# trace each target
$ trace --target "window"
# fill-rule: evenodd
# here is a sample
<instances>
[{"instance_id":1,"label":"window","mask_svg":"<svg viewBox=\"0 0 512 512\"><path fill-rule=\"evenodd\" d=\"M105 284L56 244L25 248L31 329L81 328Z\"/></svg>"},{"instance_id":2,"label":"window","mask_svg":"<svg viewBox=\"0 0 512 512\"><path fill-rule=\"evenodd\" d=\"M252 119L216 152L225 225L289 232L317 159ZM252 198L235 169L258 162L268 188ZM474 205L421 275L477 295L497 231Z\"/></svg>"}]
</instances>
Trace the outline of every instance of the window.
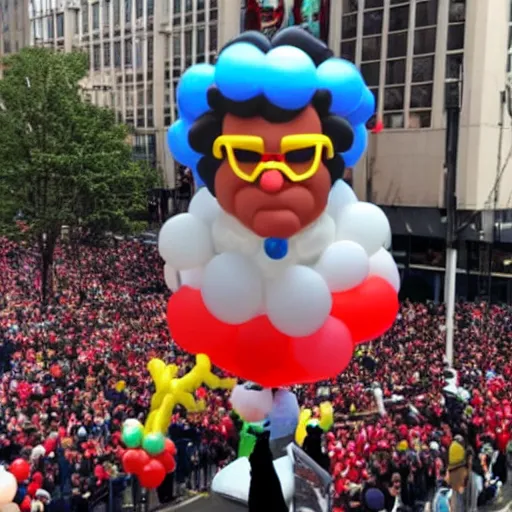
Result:
<instances>
[{"instance_id":1,"label":"window","mask_svg":"<svg viewBox=\"0 0 512 512\"><path fill-rule=\"evenodd\" d=\"M449 7L449 18L445 77L445 103L452 102L460 103L460 80L464 57L465 19L466 15L464 0L450 0Z\"/></svg>"},{"instance_id":2,"label":"window","mask_svg":"<svg viewBox=\"0 0 512 512\"><path fill-rule=\"evenodd\" d=\"M173 11L175 15L181 13L181 0L174 0L174 6Z\"/></svg>"},{"instance_id":3,"label":"window","mask_svg":"<svg viewBox=\"0 0 512 512\"><path fill-rule=\"evenodd\" d=\"M367 9L374 8L383 7L384 3L384 0L366 0L365 3L365 8ZM352 1L357 5L357 1L355 0Z\"/></svg>"},{"instance_id":4,"label":"window","mask_svg":"<svg viewBox=\"0 0 512 512\"><path fill-rule=\"evenodd\" d=\"M353 40L342 41L341 43L340 50L340 54L342 58L349 60L353 62L355 61L356 51L356 39L351 39Z\"/></svg>"},{"instance_id":5,"label":"window","mask_svg":"<svg viewBox=\"0 0 512 512\"><path fill-rule=\"evenodd\" d=\"M357 35L357 14L352 15L343 16L342 21L342 38L345 39L355 38Z\"/></svg>"},{"instance_id":6,"label":"window","mask_svg":"<svg viewBox=\"0 0 512 512\"><path fill-rule=\"evenodd\" d=\"M143 42L141 39L137 38L135 44L135 64L137 69L139 69L142 67L143 59Z\"/></svg>"},{"instance_id":7,"label":"window","mask_svg":"<svg viewBox=\"0 0 512 512\"><path fill-rule=\"evenodd\" d=\"M429 28L427 29L420 29L415 31L414 38L414 55L424 54L435 53L436 35L436 28Z\"/></svg>"},{"instance_id":8,"label":"window","mask_svg":"<svg viewBox=\"0 0 512 512\"><path fill-rule=\"evenodd\" d=\"M119 25L120 23L120 0L113 0L113 11L114 25Z\"/></svg>"},{"instance_id":9,"label":"window","mask_svg":"<svg viewBox=\"0 0 512 512\"><path fill-rule=\"evenodd\" d=\"M379 86L380 70L380 62L373 62L371 63L365 63L361 64L361 73L364 78L366 83L369 87L374 86Z\"/></svg>"},{"instance_id":10,"label":"window","mask_svg":"<svg viewBox=\"0 0 512 512\"><path fill-rule=\"evenodd\" d=\"M154 52L153 36L149 36L147 40L147 59L148 65L153 64Z\"/></svg>"},{"instance_id":11,"label":"window","mask_svg":"<svg viewBox=\"0 0 512 512\"><path fill-rule=\"evenodd\" d=\"M131 66L133 61L133 58L132 53L133 47L132 40L130 39L126 39L125 42L125 57L124 62L125 60L125 65Z\"/></svg>"},{"instance_id":12,"label":"window","mask_svg":"<svg viewBox=\"0 0 512 512\"><path fill-rule=\"evenodd\" d=\"M406 59L399 59L397 60L388 60L386 64L386 85L395 84L405 84L406 63Z\"/></svg>"},{"instance_id":13,"label":"window","mask_svg":"<svg viewBox=\"0 0 512 512\"><path fill-rule=\"evenodd\" d=\"M125 0L125 23L129 24L132 20L132 0Z\"/></svg>"},{"instance_id":14,"label":"window","mask_svg":"<svg viewBox=\"0 0 512 512\"><path fill-rule=\"evenodd\" d=\"M141 19L143 16L143 0L136 0L136 17L137 19Z\"/></svg>"},{"instance_id":15,"label":"window","mask_svg":"<svg viewBox=\"0 0 512 512\"><path fill-rule=\"evenodd\" d=\"M179 33L173 35L172 43L173 47L173 54L175 58L181 56L181 34Z\"/></svg>"},{"instance_id":16,"label":"window","mask_svg":"<svg viewBox=\"0 0 512 512\"><path fill-rule=\"evenodd\" d=\"M362 39L362 61L373 60L379 60L381 55L382 36L373 36L371 37L367 37Z\"/></svg>"},{"instance_id":17,"label":"window","mask_svg":"<svg viewBox=\"0 0 512 512\"><path fill-rule=\"evenodd\" d=\"M147 0L147 16L149 17L154 15L154 0Z\"/></svg>"},{"instance_id":18,"label":"window","mask_svg":"<svg viewBox=\"0 0 512 512\"><path fill-rule=\"evenodd\" d=\"M185 36L184 40L185 48L185 58L191 57L193 52L192 48L193 42L193 33L191 29L185 31Z\"/></svg>"},{"instance_id":19,"label":"window","mask_svg":"<svg viewBox=\"0 0 512 512\"><path fill-rule=\"evenodd\" d=\"M111 64L111 50L110 43L105 43L104 45L103 52L104 66L108 68Z\"/></svg>"},{"instance_id":20,"label":"window","mask_svg":"<svg viewBox=\"0 0 512 512\"><path fill-rule=\"evenodd\" d=\"M49 15L47 19L48 37L48 38L52 39L55 37L54 30L54 20L53 15Z\"/></svg>"},{"instance_id":21,"label":"window","mask_svg":"<svg viewBox=\"0 0 512 512\"><path fill-rule=\"evenodd\" d=\"M415 25L417 28L421 27L432 26L437 25L438 0L428 0L417 3L416 8L415 21Z\"/></svg>"},{"instance_id":22,"label":"window","mask_svg":"<svg viewBox=\"0 0 512 512\"><path fill-rule=\"evenodd\" d=\"M74 20L74 35L79 34L80 22L80 11L78 10L75 11Z\"/></svg>"},{"instance_id":23,"label":"window","mask_svg":"<svg viewBox=\"0 0 512 512\"><path fill-rule=\"evenodd\" d=\"M394 31L407 30L409 23L409 5L401 6L390 9L389 26L389 31Z\"/></svg>"},{"instance_id":24,"label":"window","mask_svg":"<svg viewBox=\"0 0 512 512\"><path fill-rule=\"evenodd\" d=\"M358 8L358 0L343 0L343 4L342 9L343 14L354 13L352 12L357 12ZM367 0L366 5L370 2ZM368 4L367 7L369 7Z\"/></svg>"},{"instance_id":25,"label":"window","mask_svg":"<svg viewBox=\"0 0 512 512\"><path fill-rule=\"evenodd\" d=\"M209 48L210 52L216 52L217 50L217 26L216 24L213 24L209 25Z\"/></svg>"},{"instance_id":26,"label":"window","mask_svg":"<svg viewBox=\"0 0 512 512\"><path fill-rule=\"evenodd\" d=\"M416 57L413 59L412 76L412 82L426 82L433 81L434 69L434 56Z\"/></svg>"},{"instance_id":27,"label":"window","mask_svg":"<svg viewBox=\"0 0 512 512\"><path fill-rule=\"evenodd\" d=\"M101 49L100 45L94 45L93 50L93 67L95 71L98 71L101 67Z\"/></svg>"},{"instance_id":28,"label":"window","mask_svg":"<svg viewBox=\"0 0 512 512\"><path fill-rule=\"evenodd\" d=\"M411 88L410 109L419 108L431 108L432 104L432 83L428 84L414 85Z\"/></svg>"},{"instance_id":29,"label":"window","mask_svg":"<svg viewBox=\"0 0 512 512\"><path fill-rule=\"evenodd\" d=\"M117 40L114 44L114 65L117 69L121 67L121 43Z\"/></svg>"},{"instance_id":30,"label":"window","mask_svg":"<svg viewBox=\"0 0 512 512\"><path fill-rule=\"evenodd\" d=\"M64 15L63 13L59 13L56 18L57 24L57 37L59 38L64 37Z\"/></svg>"},{"instance_id":31,"label":"window","mask_svg":"<svg viewBox=\"0 0 512 512\"><path fill-rule=\"evenodd\" d=\"M398 87L388 87L385 89L384 100L384 111L403 110L404 106L404 86Z\"/></svg>"},{"instance_id":32,"label":"window","mask_svg":"<svg viewBox=\"0 0 512 512\"><path fill-rule=\"evenodd\" d=\"M398 33L393 33L388 35L388 41L387 56L388 58L401 57L407 55L407 32L400 32Z\"/></svg>"},{"instance_id":33,"label":"window","mask_svg":"<svg viewBox=\"0 0 512 512\"><path fill-rule=\"evenodd\" d=\"M379 34L382 32L383 14L383 9L378 10L370 11L364 13L363 22L363 35L368 35Z\"/></svg>"},{"instance_id":34,"label":"window","mask_svg":"<svg viewBox=\"0 0 512 512\"><path fill-rule=\"evenodd\" d=\"M205 52L205 29L203 28L198 28L196 34L196 52L198 55L206 53Z\"/></svg>"},{"instance_id":35,"label":"window","mask_svg":"<svg viewBox=\"0 0 512 512\"><path fill-rule=\"evenodd\" d=\"M82 12L82 32L84 33L88 33L89 29L89 20L88 22L89 9L88 0L84 0L86 1L82 1L81 14Z\"/></svg>"},{"instance_id":36,"label":"window","mask_svg":"<svg viewBox=\"0 0 512 512\"><path fill-rule=\"evenodd\" d=\"M464 23L459 23L457 24L449 25L448 30L448 37L447 50L459 50L464 48L464 43L465 27Z\"/></svg>"},{"instance_id":37,"label":"window","mask_svg":"<svg viewBox=\"0 0 512 512\"><path fill-rule=\"evenodd\" d=\"M107 28L110 24L110 8L111 2L104 2L103 5L103 26Z\"/></svg>"},{"instance_id":38,"label":"window","mask_svg":"<svg viewBox=\"0 0 512 512\"><path fill-rule=\"evenodd\" d=\"M99 2L95 2L97 3L92 4L92 26L93 30L98 30L100 25L99 13L100 5L99 7Z\"/></svg>"}]
</instances>

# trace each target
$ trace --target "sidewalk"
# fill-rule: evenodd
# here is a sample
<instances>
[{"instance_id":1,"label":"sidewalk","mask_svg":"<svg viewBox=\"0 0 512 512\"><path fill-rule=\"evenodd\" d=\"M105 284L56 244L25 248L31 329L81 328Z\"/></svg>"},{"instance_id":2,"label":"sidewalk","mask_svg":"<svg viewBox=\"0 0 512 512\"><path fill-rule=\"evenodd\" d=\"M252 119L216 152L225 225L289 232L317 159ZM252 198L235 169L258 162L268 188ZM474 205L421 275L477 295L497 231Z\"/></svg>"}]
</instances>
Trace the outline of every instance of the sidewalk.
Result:
<instances>
[{"instance_id":1,"label":"sidewalk","mask_svg":"<svg viewBox=\"0 0 512 512\"><path fill-rule=\"evenodd\" d=\"M512 511L512 486L510 482L503 488L501 497L496 502L491 505L485 506L480 509L484 512L507 512Z\"/></svg>"}]
</instances>

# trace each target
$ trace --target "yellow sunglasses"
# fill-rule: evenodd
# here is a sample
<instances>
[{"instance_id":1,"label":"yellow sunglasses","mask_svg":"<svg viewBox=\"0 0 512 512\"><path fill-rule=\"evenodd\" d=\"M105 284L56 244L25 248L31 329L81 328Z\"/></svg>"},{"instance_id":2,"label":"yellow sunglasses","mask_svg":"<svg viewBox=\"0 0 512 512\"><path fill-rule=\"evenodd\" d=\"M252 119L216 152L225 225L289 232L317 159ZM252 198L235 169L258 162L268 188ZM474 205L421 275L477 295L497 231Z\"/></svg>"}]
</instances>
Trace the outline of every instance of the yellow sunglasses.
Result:
<instances>
[{"instance_id":1,"label":"yellow sunglasses","mask_svg":"<svg viewBox=\"0 0 512 512\"><path fill-rule=\"evenodd\" d=\"M220 135L214 142L212 150L215 158L222 159L226 156L233 171L239 178L253 184L265 170L277 170L281 172L292 182L299 182L309 179L318 171L324 150L326 158L330 159L334 158L335 154L332 142L328 137L322 134L297 134L283 137L280 144L280 154L266 154L265 149L265 143L262 137L247 135ZM307 163L311 162L307 171L299 174L293 170L290 164ZM241 168L240 163L251 169L247 172Z\"/></svg>"}]
</instances>

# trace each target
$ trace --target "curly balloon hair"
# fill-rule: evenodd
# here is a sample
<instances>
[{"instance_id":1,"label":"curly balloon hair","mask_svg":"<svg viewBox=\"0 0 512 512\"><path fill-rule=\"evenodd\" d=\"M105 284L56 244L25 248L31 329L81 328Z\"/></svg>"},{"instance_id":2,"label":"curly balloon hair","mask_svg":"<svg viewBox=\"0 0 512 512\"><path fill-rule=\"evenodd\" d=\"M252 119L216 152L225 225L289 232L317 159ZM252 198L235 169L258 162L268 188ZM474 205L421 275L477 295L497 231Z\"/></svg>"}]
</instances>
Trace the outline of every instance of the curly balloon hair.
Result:
<instances>
[{"instance_id":1,"label":"curly balloon hair","mask_svg":"<svg viewBox=\"0 0 512 512\"><path fill-rule=\"evenodd\" d=\"M195 171L213 195L215 175L222 161L212 155L213 142L222 132L223 117L228 113L243 118L260 116L273 123L289 122L311 104L317 112L322 124L322 130L332 141L336 154L335 158L324 162L330 173L333 182L343 177L347 152L357 150L357 160L365 149L366 141L356 140L367 135L364 123L373 115L374 99L356 67L347 61L333 57L332 51L321 41L300 27L290 27L280 31L270 40L259 32L251 31L243 33L225 46L221 51L215 66L201 64L188 69L178 86L177 99L180 119L171 126L168 137L170 149L176 160ZM286 59L287 54L294 58Z\"/></svg>"}]
</instances>

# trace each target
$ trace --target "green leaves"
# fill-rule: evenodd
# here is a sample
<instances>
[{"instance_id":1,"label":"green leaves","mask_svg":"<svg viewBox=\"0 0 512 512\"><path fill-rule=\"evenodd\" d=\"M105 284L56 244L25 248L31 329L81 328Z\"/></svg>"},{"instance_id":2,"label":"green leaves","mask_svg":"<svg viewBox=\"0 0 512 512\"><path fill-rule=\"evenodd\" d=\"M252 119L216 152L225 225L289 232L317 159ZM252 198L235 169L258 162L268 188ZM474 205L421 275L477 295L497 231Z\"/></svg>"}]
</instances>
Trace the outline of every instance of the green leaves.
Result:
<instances>
[{"instance_id":1,"label":"green leaves","mask_svg":"<svg viewBox=\"0 0 512 512\"><path fill-rule=\"evenodd\" d=\"M131 147L126 143L128 131L125 126L117 124L113 112L82 101L79 83L86 75L88 69L87 56L82 53L60 53L40 48L28 48L4 60L5 77L0 82L0 218L0 229L5 233L16 226L15 215L22 211L24 223L32 228L27 232L38 240L42 233L58 235L63 225L99 233L106 231L129 232L136 225L140 227L136 220L146 209L147 191L158 184L157 171L138 165L131 160Z\"/></svg>"}]
</instances>

